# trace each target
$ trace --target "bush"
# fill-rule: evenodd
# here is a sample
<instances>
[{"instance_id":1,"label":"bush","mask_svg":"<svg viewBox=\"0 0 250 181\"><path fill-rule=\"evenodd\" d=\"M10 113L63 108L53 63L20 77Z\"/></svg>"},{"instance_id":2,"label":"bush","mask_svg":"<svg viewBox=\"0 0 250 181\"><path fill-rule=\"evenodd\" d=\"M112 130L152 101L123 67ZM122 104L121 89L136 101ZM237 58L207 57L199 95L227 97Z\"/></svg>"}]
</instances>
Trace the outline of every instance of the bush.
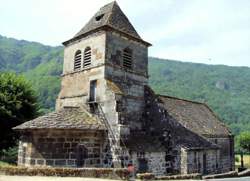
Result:
<instances>
[{"instance_id":1,"label":"bush","mask_svg":"<svg viewBox=\"0 0 250 181\"><path fill-rule=\"evenodd\" d=\"M236 154L235 158L235 162L239 162L240 161L238 156Z\"/></svg>"},{"instance_id":2,"label":"bush","mask_svg":"<svg viewBox=\"0 0 250 181\"><path fill-rule=\"evenodd\" d=\"M40 167L36 167L30 168L26 167L8 166L0 166L0 174L1 172L7 175L19 175L38 176L36 175L43 176L54 176L69 177L67 176L76 177L84 177L101 178L118 179L122 179L126 180L129 176L129 172L125 169L102 168L58 168Z\"/></svg>"},{"instance_id":3,"label":"bush","mask_svg":"<svg viewBox=\"0 0 250 181\"><path fill-rule=\"evenodd\" d=\"M12 147L6 150L4 148L0 153L0 160L4 162L6 162L10 164L16 164L17 162L18 146L14 146L16 147Z\"/></svg>"}]
</instances>

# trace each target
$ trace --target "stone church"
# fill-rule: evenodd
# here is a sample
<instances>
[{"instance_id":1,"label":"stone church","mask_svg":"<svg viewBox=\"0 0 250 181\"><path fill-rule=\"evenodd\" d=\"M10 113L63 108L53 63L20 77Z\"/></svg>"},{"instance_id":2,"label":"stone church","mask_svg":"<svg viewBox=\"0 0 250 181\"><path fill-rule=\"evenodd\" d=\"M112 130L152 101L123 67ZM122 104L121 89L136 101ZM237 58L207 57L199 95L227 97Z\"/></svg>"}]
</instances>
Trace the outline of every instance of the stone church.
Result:
<instances>
[{"instance_id":1,"label":"stone church","mask_svg":"<svg viewBox=\"0 0 250 181\"><path fill-rule=\"evenodd\" d=\"M63 72L61 76L61 90L56 101L55 111L13 128L21 133L18 155L18 165L27 166L76 167L127 167L129 163L134 165L136 172L151 172L157 175L199 173L206 174L227 172L234 169L234 139L230 131L220 120L206 104L177 98L155 94L148 84L148 48L151 44L143 40L136 31L116 2L112 2L101 8L73 38L64 42L64 57Z\"/></svg>"}]
</instances>

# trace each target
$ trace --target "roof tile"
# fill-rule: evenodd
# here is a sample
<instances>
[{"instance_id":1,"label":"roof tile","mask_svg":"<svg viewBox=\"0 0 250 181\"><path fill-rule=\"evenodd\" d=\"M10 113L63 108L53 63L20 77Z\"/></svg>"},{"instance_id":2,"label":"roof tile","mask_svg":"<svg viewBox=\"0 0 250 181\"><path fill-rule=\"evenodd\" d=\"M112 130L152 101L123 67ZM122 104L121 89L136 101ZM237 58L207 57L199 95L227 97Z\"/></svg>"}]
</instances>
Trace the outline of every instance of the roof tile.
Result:
<instances>
[{"instance_id":1,"label":"roof tile","mask_svg":"<svg viewBox=\"0 0 250 181\"><path fill-rule=\"evenodd\" d=\"M81 107L65 107L57 111L53 112L37 118L33 120L24 123L12 129L18 130L31 129L45 129L43 128L52 129L50 128L57 129L90 129L105 130L105 127L101 120L87 111L87 110Z\"/></svg>"}]
</instances>

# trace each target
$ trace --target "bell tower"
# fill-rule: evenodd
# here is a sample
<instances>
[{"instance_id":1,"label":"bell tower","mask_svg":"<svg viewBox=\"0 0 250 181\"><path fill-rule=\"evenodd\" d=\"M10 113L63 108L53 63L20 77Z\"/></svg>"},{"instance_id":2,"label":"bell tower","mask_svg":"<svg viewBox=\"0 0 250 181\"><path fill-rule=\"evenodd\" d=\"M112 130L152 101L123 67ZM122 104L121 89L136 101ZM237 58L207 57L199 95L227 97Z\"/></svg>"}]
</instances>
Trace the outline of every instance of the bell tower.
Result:
<instances>
[{"instance_id":1,"label":"bell tower","mask_svg":"<svg viewBox=\"0 0 250 181\"><path fill-rule=\"evenodd\" d=\"M141 125L140 121L144 106L144 87L148 82L148 48L151 44L143 40L138 34L126 16L115 1L101 8L77 34L69 40L62 43L65 47L64 52L64 61L61 85L61 90L57 99L56 110L66 106L74 107L87 105L90 102L99 102L102 106L105 116L110 123L118 131L115 131L117 135L128 134L131 129L140 129Z\"/></svg>"}]
</instances>

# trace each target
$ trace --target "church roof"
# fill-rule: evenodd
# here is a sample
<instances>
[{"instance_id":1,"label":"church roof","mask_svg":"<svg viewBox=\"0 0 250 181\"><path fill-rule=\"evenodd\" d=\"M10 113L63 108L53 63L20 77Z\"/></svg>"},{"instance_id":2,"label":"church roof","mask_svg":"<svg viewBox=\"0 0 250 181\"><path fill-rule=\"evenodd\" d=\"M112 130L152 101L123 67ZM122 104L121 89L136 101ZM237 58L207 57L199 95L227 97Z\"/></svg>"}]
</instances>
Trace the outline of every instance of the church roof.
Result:
<instances>
[{"instance_id":1,"label":"church roof","mask_svg":"<svg viewBox=\"0 0 250 181\"><path fill-rule=\"evenodd\" d=\"M171 142L164 142L161 144L167 144L166 147L172 146L177 147L181 147L187 149L215 149L219 148L216 145L209 141L204 137L183 126L178 120L178 118L172 116L166 106L167 102L162 101L160 96L155 95L153 90L149 86L145 86L145 100L146 98L145 112L143 115L143 123L145 131L150 135L154 136L158 134L160 135L160 140L163 135L164 140L168 140Z\"/></svg>"},{"instance_id":2,"label":"church roof","mask_svg":"<svg viewBox=\"0 0 250 181\"><path fill-rule=\"evenodd\" d=\"M83 130L87 129L100 130L105 130L105 127L103 123L96 117L91 114L86 110L84 108L78 107L65 107L59 110L58 110L37 118L33 120L26 122L12 129L18 130L33 129L79 129Z\"/></svg>"},{"instance_id":3,"label":"church roof","mask_svg":"<svg viewBox=\"0 0 250 181\"><path fill-rule=\"evenodd\" d=\"M69 42L73 41L94 31L95 31L99 30L103 28L107 28L107 27L127 35L136 39L148 45L150 45L150 44L142 40L138 33L137 33L135 29L126 16L115 1L112 2L102 7L88 22L72 39L67 41L62 44L67 45L68 41Z\"/></svg>"},{"instance_id":4,"label":"church roof","mask_svg":"<svg viewBox=\"0 0 250 181\"><path fill-rule=\"evenodd\" d=\"M169 115L176 119L179 123L188 129L200 135L215 136L215 135L226 136L231 135L231 133L227 126L223 124L220 120L214 113L206 104L187 100L176 98L177 97L163 96L159 95L159 99L164 103L164 106L167 111Z\"/></svg>"}]
</instances>

